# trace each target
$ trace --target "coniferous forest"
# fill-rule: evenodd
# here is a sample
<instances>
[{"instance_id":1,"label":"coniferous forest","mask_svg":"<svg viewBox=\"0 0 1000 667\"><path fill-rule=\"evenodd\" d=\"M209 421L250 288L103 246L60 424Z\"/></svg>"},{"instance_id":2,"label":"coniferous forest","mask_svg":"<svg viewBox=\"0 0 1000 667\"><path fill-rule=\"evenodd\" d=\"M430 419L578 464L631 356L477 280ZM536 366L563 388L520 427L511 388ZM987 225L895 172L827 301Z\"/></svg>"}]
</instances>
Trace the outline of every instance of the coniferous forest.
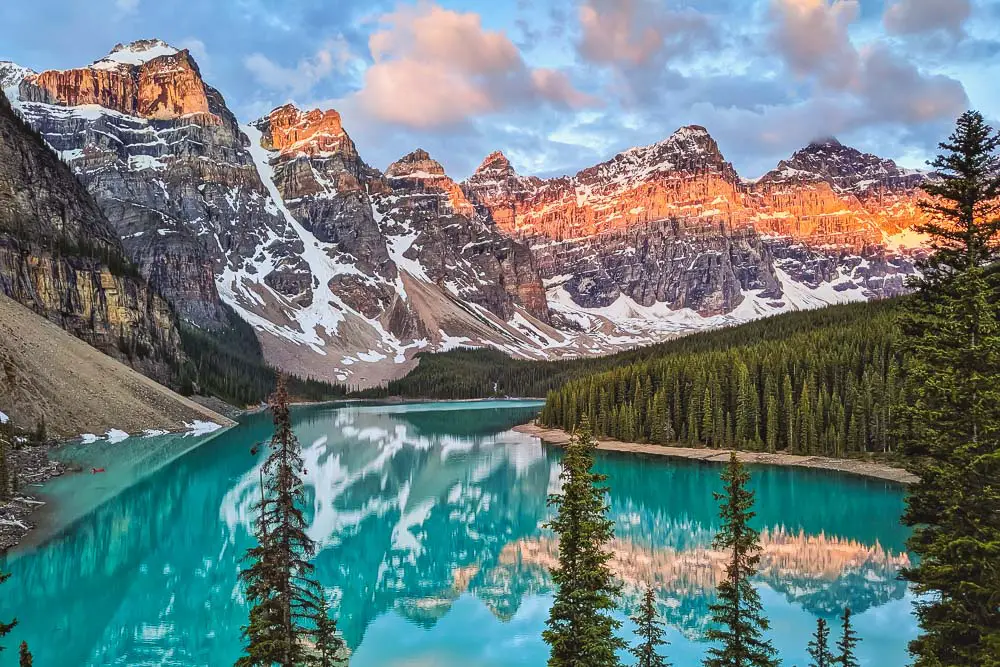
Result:
<instances>
[{"instance_id":1,"label":"coniferous forest","mask_svg":"<svg viewBox=\"0 0 1000 667\"><path fill-rule=\"evenodd\" d=\"M893 299L882 302L849 304L810 311L793 312L722 329L693 334L667 342L620 352L613 355L554 361L535 361L516 359L494 349L459 349L444 353L421 354L419 366L403 378L388 383L385 387L359 392L359 396L374 398L385 396L417 397L443 399L462 399L515 396L524 397L544 397L552 390L561 388L576 379L616 369L648 363L671 356L741 347L763 342L785 340L796 334L816 329L835 330L859 326L874 318L885 329L868 332L881 340L890 338L889 312L898 307L899 300Z\"/></svg>"},{"instance_id":2,"label":"coniferous forest","mask_svg":"<svg viewBox=\"0 0 1000 667\"><path fill-rule=\"evenodd\" d=\"M894 408L905 390L899 374L901 359L894 342L895 302L843 306L818 312L787 315L713 334L693 336L665 346L660 355L609 371L581 377L550 393L539 421L549 425L572 430L586 414L598 435L632 442L671 443L836 456L893 450Z\"/></svg>"}]
</instances>

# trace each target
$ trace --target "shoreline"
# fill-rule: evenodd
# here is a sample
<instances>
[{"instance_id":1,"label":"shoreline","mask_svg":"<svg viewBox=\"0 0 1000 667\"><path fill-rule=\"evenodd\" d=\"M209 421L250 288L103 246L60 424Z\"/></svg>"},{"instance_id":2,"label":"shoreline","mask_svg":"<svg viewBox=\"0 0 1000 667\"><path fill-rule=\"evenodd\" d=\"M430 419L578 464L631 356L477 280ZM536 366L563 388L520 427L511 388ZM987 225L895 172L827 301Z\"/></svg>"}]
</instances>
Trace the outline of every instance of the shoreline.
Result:
<instances>
[{"instance_id":1,"label":"shoreline","mask_svg":"<svg viewBox=\"0 0 1000 667\"><path fill-rule=\"evenodd\" d=\"M10 499L0 504L0 557L17 546L38 525L32 518L46 503L30 492L50 480L74 472L70 467L49 458L48 453L54 442L41 445L26 445L17 449L12 448L7 451L8 459L19 472L21 485L12 495Z\"/></svg>"},{"instance_id":2,"label":"shoreline","mask_svg":"<svg viewBox=\"0 0 1000 667\"><path fill-rule=\"evenodd\" d=\"M905 470L883 463L853 459L841 459L825 457L777 453L742 451L736 450L739 460L744 463L815 469L850 474L906 485L916 482L918 478ZM725 463L729 458L732 450L686 447L624 442L608 439L597 439L597 450L670 457L718 463ZM529 423L514 427L514 431L539 438L547 443L562 446L569 442L571 435L560 429L544 427Z\"/></svg>"},{"instance_id":3,"label":"shoreline","mask_svg":"<svg viewBox=\"0 0 1000 667\"><path fill-rule=\"evenodd\" d=\"M65 463L51 458L49 454L54 449L71 443L94 444L83 440L85 433L71 437L54 439L40 445L23 444L19 447L7 449L7 454L20 479L20 486L9 500L0 502L0 556L7 554L20 545L40 524L36 519L48 503L29 490L41 487L47 482L55 478L85 472L76 462ZM212 422L220 426L195 437L214 436L235 426L238 422L227 416L216 413L220 420ZM190 429L169 428L160 430L157 436L190 433ZM126 439L150 437L141 433L127 435ZM107 436L100 436L97 441L105 440Z\"/></svg>"}]
</instances>

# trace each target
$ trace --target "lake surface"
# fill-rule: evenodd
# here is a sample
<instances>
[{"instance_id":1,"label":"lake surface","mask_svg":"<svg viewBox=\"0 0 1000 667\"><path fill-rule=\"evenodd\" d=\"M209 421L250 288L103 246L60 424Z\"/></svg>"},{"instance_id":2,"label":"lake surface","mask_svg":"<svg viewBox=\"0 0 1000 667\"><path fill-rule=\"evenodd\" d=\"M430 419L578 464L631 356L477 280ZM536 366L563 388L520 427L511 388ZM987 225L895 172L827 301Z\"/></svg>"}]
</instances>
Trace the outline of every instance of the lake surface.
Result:
<instances>
[{"instance_id":1,"label":"lake surface","mask_svg":"<svg viewBox=\"0 0 1000 667\"><path fill-rule=\"evenodd\" d=\"M295 429L305 451L309 533L321 546L315 561L318 577L339 608L339 625L353 651L353 667L491 667L545 664L548 653L540 638L553 592L547 569L556 555L551 535L541 528L548 515L545 496L558 488L560 451L508 429L535 416L540 404L522 401L376 406L314 406L295 410ZM0 620L16 614L21 623L7 639L0 666L16 665L16 642L28 640L38 665L232 665L241 650L240 628L248 616L236 577L251 540L251 504L259 494L259 468L266 452L250 455L251 445L270 437L269 416L255 415L202 444L173 436L66 450L65 457L108 467L107 476L82 474L55 481L46 490L58 500L47 518L49 528L2 566L14 576L0 589ZM909 562L903 546L908 532L897 522L904 503L901 489L888 483L806 470L755 466L752 471L764 551L759 586L784 666L807 665L805 647L818 615L833 621L845 604L855 610L863 666L893 667L907 664L906 644L916 633L912 596L895 575ZM679 667L697 664L707 647L700 639L726 556L710 549L719 521L712 491L721 489L718 465L602 452L597 465L609 478L612 513L617 525L613 565L624 581L623 610L631 609L647 581L654 584L669 631L668 658Z\"/></svg>"}]
</instances>

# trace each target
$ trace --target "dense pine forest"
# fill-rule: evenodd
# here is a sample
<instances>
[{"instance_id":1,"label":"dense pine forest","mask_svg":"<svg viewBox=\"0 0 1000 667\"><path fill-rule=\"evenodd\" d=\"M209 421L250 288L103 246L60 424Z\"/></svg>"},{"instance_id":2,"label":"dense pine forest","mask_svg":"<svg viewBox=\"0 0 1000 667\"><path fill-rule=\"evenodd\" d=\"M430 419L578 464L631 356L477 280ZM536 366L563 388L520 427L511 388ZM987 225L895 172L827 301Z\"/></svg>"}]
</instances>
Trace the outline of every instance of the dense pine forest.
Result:
<instances>
[{"instance_id":1,"label":"dense pine forest","mask_svg":"<svg viewBox=\"0 0 1000 667\"><path fill-rule=\"evenodd\" d=\"M540 418L544 424L572 430L587 415L597 435L628 441L684 444L837 456L870 452L892 452L894 411L904 388L900 380L901 358L893 341L898 301L889 301L789 314L717 332L692 336L657 347L657 354L631 364L577 378L550 392Z\"/></svg>"},{"instance_id":2,"label":"dense pine forest","mask_svg":"<svg viewBox=\"0 0 1000 667\"><path fill-rule=\"evenodd\" d=\"M633 367L677 355L736 348L758 343L787 340L796 334L819 328L836 330L857 327L864 328L867 321L876 317L886 325L877 335L882 338L888 338L890 312L897 307L898 299L878 303L860 303L785 314L719 330L695 334L664 343L638 348L607 356L557 361L532 361L513 359L504 353L490 349L459 349L444 353L421 354L419 366L403 378L390 382L384 387L358 393L358 397L373 398L392 396L443 399L464 399L498 397L542 397L576 379L623 367Z\"/></svg>"}]
</instances>

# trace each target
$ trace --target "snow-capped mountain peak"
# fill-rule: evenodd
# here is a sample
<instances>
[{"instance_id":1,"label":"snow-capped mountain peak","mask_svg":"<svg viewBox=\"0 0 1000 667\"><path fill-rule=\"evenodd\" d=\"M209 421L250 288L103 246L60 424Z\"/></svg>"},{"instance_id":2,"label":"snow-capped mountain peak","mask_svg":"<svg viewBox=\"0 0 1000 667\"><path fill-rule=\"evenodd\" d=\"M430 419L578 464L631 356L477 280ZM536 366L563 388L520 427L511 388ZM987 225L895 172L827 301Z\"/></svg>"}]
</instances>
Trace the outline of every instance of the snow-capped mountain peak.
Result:
<instances>
[{"instance_id":1,"label":"snow-capped mountain peak","mask_svg":"<svg viewBox=\"0 0 1000 667\"><path fill-rule=\"evenodd\" d=\"M835 191L843 193L855 193L877 187L914 187L928 176L922 172L902 169L894 162L843 144L834 137L812 141L808 146L796 152L789 158L780 162L776 169L761 177L763 182L777 183L796 182L827 182Z\"/></svg>"},{"instance_id":2,"label":"snow-capped mountain peak","mask_svg":"<svg viewBox=\"0 0 1000 667\"><path fill-rule=\"evenodd\" d=\"M108 55L94 63L92 67L96 69L114 69L122 65L133 66L139 66L160 57L175 55L180 51L159 39L137 40L128 44L117 44Z\"/></svg>"},{"instance_id":3,"label":"snow-capped mountain peak","mask_svg":"<svg viewBox=\"0 0 1000 667\"><path fill-rule=\"evenodd\" d=\"M19 84L26 78L37 74L32 70L10 61L0 61L0 92L4 93L12 103L17 101Z\"/></svg>"}]
</instances>

